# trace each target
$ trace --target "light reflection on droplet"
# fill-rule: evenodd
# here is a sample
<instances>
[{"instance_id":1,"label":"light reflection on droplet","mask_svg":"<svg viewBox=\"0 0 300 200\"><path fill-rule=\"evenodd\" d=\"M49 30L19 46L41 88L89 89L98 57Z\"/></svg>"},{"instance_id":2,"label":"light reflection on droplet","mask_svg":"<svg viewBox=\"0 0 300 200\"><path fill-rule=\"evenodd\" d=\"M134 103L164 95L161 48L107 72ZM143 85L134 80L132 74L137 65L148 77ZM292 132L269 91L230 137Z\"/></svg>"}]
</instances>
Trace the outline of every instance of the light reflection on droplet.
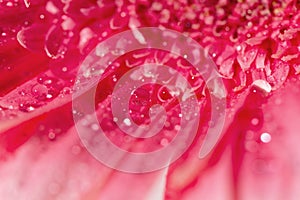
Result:
<instances>
[{"instance_id":1,"label":"light reflection on droplet","mask_svg":"<svg viewBox=\"0 0 300 200\"><path fill-rule=\"evenodd\" d=\"M270 134L268 133L262 133L260 137L261 141L264 143L269 143L271 140L272 139Z\"/></svg>"},{"instance_id":2,"label":"light reflection on droplet","mask_svg":"<svg viewBox=\"0 0 300 200\"><path fill-rule=\"evenodd\" d=\"M254 117L251 121L251 124L255 126L258 125L259 121L259 119L255 118Z\"/></svg>"},{"instance_id":3,"label":"light reflection on droplet","mask_svg":"<svg viewBox=\"0 0 300 200\"><path fill-rule=\"evenodd\" d=\"M174 129L177 131L179 131L181 127L179 126L181 125L175 125Z\"/></svg>"},{"instance_id":4,"label":"light reflection on droplet","mask_svg":"<svg viewBox=\"0 0 300 200\"><path fill-rule=\"evenodd\" d=\"M50 140L54 140L56 136L56 134L51 130L50 132L49 130L48 137Z\"/></svg>"},{"instance_id":5,"label":"light reflection on droplet","mask_svg":"<svg viewBox=\"0 0 300 200\"><path fill-rule=\"evenodd\" d=\"M122 17L126 17L126 13L125 12L121 12L120 15Z\"/></svg>"},{"instance_id":6,"label":"light reflection on droplet","mask_svg":"<svg viewBox=\"0 0 300 200\"><path fill-rule=\"evenodd\" d=\"M53 96L51 94L47 94L46 97L47 99L51 99Z\"/></svg>"},{"instance_id":7,"label":"light reflection on droplet","mask_svg":"<svg viewBox=\"0 0 300 200\"><path fill-rule=\"evenodd\" d=\"M161 146L167 146L169 143L168 139L164 138L160 141Z\"/></svg>"},{"instance_id":8,"label":"light reflection on droplet","mask_svg":"<svg viewBox=\"0 0 300 200\"><path fill-rule=\"evenodd\" d=\"M130 126L131 124L131 123L130 119L126 118L123 120L123 121L125 125Z\"/></svg>"},{"instance_id":9,"label":"light reflection on droplet","mask_svg":"<svg viewBox=\"0 0 300 200\"><path fill-rule=\"evenodd\" d=\"M95 131L99 130L99 128L98 124L92 124L91 127L91 129Z\"/></svg>"},{"instance_id":10,"label":"light reflection on droplet","mask_svg":"<svg viewBox=\"0 0 300 200\"><path fill-rule=\"evenodd\" d=\"M116 118L115 116L113 119L114 122L117 122L118 120L117 116Z\"/></svg>"}]
</instances>

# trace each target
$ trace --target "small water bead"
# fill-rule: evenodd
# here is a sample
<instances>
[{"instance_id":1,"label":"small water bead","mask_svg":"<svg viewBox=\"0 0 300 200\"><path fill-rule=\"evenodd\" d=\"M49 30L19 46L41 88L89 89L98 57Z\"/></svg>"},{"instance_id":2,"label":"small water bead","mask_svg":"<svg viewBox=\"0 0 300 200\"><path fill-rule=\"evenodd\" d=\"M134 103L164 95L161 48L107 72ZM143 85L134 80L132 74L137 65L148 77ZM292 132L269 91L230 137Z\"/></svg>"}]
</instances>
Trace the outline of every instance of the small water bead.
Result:
<instances>
[{"instance_id":1,"label":"small water bead","mask_svg":"<svg viewBox=\"0 0 300 200\"><path fill-rule=\"evenodd\" d=\"M52 130L50 130L48 134L48 138L51 140L54 140L56 136L55 132Z\"/></svg>"},{"instance_id":2,"label":"small water bead","mask_svg":"<svg viewBox=\"0 0 300 200\"><path fill-rule=\"evenodd\" d=\"M35 110L35 107L32 105L28 103L20 103L19 106L19 110L25 112L30 112Z\"/></svg>"},{"instance_id":3,"label":"small water bead","mask_svg":"<svg viewBox=\"0 0 300 200\"><path fill-rule=\"evenodd\" d=\"M37 84L35 85L31 88L31 92L34 98L38 99L39 100L43 100L47 98L48 90L46 86L45 85Z\"/></svg>"},{"instance_id":4,"label":"small water bead","mask_svg":"<svg viewBox=\"0 0 300 200\"><path fill-rule=\"evenodd\" d=\"M6 6L11 7L13 6L13 3L12 2L8 2L7 1Z\"/></svg>"},{"instance_id":5,"label":"small water bead","mask_svg":"<svg viewBox=\"0 0 300 200\"><path fill-rule=\"evenodd\" d=\"M117 122L118 120L117 116L116 118L115 116L113 119L114 122Z\"/></svg>"},{"instance_id":6,"label":"small water bead","mask_svg":"<svg viewBox=\"0 0 300 200\"><path fill-rule=\"evenodd\" d=\"M181 127L180 125L175 125L174 130L178 131L182 128Z\"/></svg>"},{"instance_id":7,"label":"small water bead","mask_svg":"<svg viewBox=\"0 0 300 200\"><path fill-rule=\"evenodd\" d=\"M161 138L160 145L164 147L168 145L169 143L168 139L164 138L162 140Z\"/></svg>"},{"instance_id":8,"label":"small water bead","mask_svg":"<svg viewBox=\"0 0 300 200\"><path fill-rule=\"evenodd\" d=\"M21 96L25 96L26 94L27 93L23 90L22 90L18 92Z\"/></svg>"},{"instance_id":9,"label":"small water bead","mask_svg":"<svg viewBox=\"0 0 300 200\"><path fill-rule=\"evenodd\" d=\"M78 155L81 151L81 147L77 145L73 145L75 146L72 146L71 151L74 155Z\"/></svg>"},{"instance_id":10,"label":"small water bead","mask_svg":"<svg viewBox=\"0 0 300 200\"><path fill-rule=\"evenodd\" d=\"M272 87L271 86L267 81L263 80L259 79L261 80L256 80L251 84L256 86L268 93L272 91Z\"/></svg>"},{"instance_id":11,"label":"small water bead","mask_svg":"<svg viewBox=\"0 0 300 200\"><path fill-rule=\"evenodd\" d=\"M100 128L98 124L93 124L92 123L91 128L93 131L98 131Z\"/></svg>"},{"instance_id":12,"label":"small water bead","mask_svg":"<svg viewBox=\"0 0 300 200\"><path fill-rule=\"evenodd\" d=\"M130 119L126 118L123 120L123 121L125 125L130 126L131 124L131 123Z\"/></svg>"},{"instance_id":13,"label":"small water bead","mask_svg":"<svg viewBox=\"0 0 300 200\"><path fill-rule=\"evenodd\" d=\"M108 34L106 31L102 33L102 37L106 37Z\"/></svg>"},{"instance_id":14,"label":"small water bead","mask_svg":"<svg viewBox=\"0 0 300 200\"><path fill-rule=\"evenodd\" d=\"M63 67L62 70L62 72L67 72L68 70L68 68L67 67Z\"/></svg>"},{"instance_id":15,"label":"small water bead","mask_svg":"<svg viewBox=\"0 0 300 200\"><path fill-rule=\"evenodd\" d=\"M86 119L82 119L81 121L81 125L86 126L89 124L88 120Z\"/></svg>"},{"instance_id":16,"label":"small water bead","mask_svg":"<svg viewBox=\"0 0 300 200\"><path fill-rule=\"evenodd\" d=\"M259 124L259 119L255 118L254 117L251 121L251 124L255 126Z\"/></svg>"},{"instance_id":17,"label":"small water bead","mask_svg":"<svg viewBox=\"0 0 300 200\"><path fill-rule=\"evenodd\" d=\"M269 143L271 140L272 139L270 134L268 133L262 133L260 137L260 140L264 143Z\"/></svg>"},{"instance_id":18,"label":"small water bead","mask_svg":"<svg viewBox=\"0 0 300 200\"><path fill-rule=\"evenodd\" d=\"M125 16L126 18L126 12L122 12L121 11L120 16L124 18Z\"/></svg>"},{"instance_id":19,"label":"small water bead","mask_svg":"<svg viewBox=\"0 0 300 200\"><path fill-rule=\"evenodd\" d=\"M72 93L72 89L69 87L64 87L61 92L62 97L65 95L71 94Z\"/></svg>"}]
</instances>

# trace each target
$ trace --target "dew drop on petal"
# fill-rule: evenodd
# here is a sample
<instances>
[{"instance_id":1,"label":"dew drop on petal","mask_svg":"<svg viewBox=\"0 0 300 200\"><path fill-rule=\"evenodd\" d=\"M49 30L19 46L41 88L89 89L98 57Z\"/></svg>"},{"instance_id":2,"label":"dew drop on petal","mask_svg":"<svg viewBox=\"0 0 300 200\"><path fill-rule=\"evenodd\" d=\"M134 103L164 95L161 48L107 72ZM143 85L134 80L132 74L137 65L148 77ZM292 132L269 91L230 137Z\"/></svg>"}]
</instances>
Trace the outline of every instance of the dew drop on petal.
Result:
<instances>
[{"instance_id":1,"label":"dew drop on petal","mask_svg":"<svg viewBox=\"0 0 300 200\"><path fill-rule=\"evenodd\" d=\"M160 144L160 145L165 147L165 145L166 147L169 143L168 139L165 138L161 139Z\"/></svg>"},{"instance_id":2,"label":"dew drop on petal","mask_svg":"<svg viewBox=\"0 0 300 200\"><path fill-rule=\"evenodd\" d=\"M39 100L45 100L43 99L47 98L48 90L46 86L39 84L34 85L31 89L31 92L34 98L35 98Z\"/></svg>"},{"instance_id":3,"label":"dew drop on petal","mask_svg":"<svg viewBox=\"0 0 300 200\"><path fill-rule=\"evenodd\" d=\"M93 124L92 123L91 128L93 131L98 131L99 129L99 125L97 124Z\"/></svg>"},{"instance_id":4,"label":"dew drop on petal","mask_svg":"<svg viewBox=\"0 0 300 200\"><path fill-rule=\"evenodd\" d=\"M252 84L258 87L268 93L271 92L272 88L271 86L267 81L259 79L260 80L255 80Z\"/></svg>"},{"instance_id":5,"label":"dew drop on petal","mask_svg":"<svg viewBox=\"0 0 300 200\"><path fill-rule=\"evenodd\" d=\"M52 99L53 97L53 95L49 94L47 94L46 97L48 99Z\"/></svg>"},{"instance_id":6,"label":"dew drop on petal","mask_svg":"<svg viewBox=\"0 0 300 200\"><path fill-rule=\"evenodd\" d=\"M271 140L272 139L270 134L268 133L262 133L260 137L260 140L264 143L269 143Z\"/></svg>"},{"instance_id":7,"label":"dew drop on petal","mask_svg":"<svg viewBox=\"0 0 300 200\"><path fill-rule=\"evenodd\" d=\"M131 123L130 119L126 118L123 120L123 121L125 125L130 126L131 124Z\"/></svg>"},{"instance_id":8,"label":"dew drop on petal","mask_svg":"<svg viewBox=\"0 0 300 200\"><path fill-rule=\"evenodd\" d=\"M6 6L11 7L13 6L13 3L12 2L8 2L7 1Z\"/></svg>"},{"instance_id":9,"label":"dew drop on petal","mask_svg":"<svg viewBox=\"0 0 300 200\"><path fill-rule=\"evenodd\" d=\"M56 136L55 132L52 130L50 130L48 134L48 138L51 140L54 140Z\"/></svg>"},{"instance_id":10,"label":"dew drop on petal","mask_svg":"<svg viewBox=\"0 0 300 200\"><path fill-rule=\"evenodd\" d=\"M35 110L35 107L32 105L28 103L22 103L20 104L19 105L19 110L25 112L31 112Z\"/></svg>"},{"instance_id":11,"label":"dew drop on petal","mask_svg":"<svg viewBox=\"0 0 300 200\"><path fill-rule=\"evenodd\" d=\"M259 119L255 118L254 117L251 121L251 124L255 126L259 124Z\"/></svg>"}]
</instances>

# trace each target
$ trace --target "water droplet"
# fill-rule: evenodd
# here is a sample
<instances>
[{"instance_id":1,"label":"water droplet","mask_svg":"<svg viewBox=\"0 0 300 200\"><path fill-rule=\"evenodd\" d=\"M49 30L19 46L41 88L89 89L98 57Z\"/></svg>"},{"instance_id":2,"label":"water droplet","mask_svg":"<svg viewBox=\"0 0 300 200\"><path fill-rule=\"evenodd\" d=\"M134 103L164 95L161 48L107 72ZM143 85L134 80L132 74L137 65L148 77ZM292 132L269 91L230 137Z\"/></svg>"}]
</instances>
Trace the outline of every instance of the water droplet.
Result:
<instances>
[{"instance_id":1,"label":"water droplet","mask_svg":"<svg viewBox=\"0 0 300 200\"><path fill-rule=\"evenodd\" d=\"M63 67L62 70L63 72L67 72L68 68L67 67Z\"/></svg>"},{"instance_id":2,"label":"water droplet","mask_svg":"<svg viewBox=\"0 0 300 200\"><path fill-rule=\"evenodd\" d=\"M272 139L270 134L268 133L262 133L260 137L261 141L264 143L269 143L271 140Z\"/></svg>"},{"instance_id":3,"label":"water droplet","mask_svg":"<svg viewBox=\"0 0 300 200\"><path fill-rule=\"evenodd\" d=\"M123 121L125 125L130 126L131 124L131 123L130 119L126 118L123 120Z\"/></svg>"},{"instance_id":4,"label":"water droplet","mask_svg":"<svg viewBox=\"0 0 300 200\"><path fill-rule=\"evenodd\" d=\"M46 97L48 99L52 99L54 97L50 94L47 94Z\"/></svg>"},{"instance_id":5,"label":"water droplet","mask_svg":"<svg viewBox=\"0 0 300 200\"><path fill-rule=\"evenodd\" d=\"M160 144L160 145L165 147L165 145L166 147L169 143L168 139L165 138L161 139Z\"/></svg>"},{"instance_id":6,"label":"water droplet","mask_svg":"<svg viewBox=\"0 0 300 200\"><path fill-rule=\"evenodd\" d=\"M179 126L181 125L175 125L174 130L179 131L181 127Z\"/></svg>"},{"instance_id":7,"label":"water droplet","mask_svg":"<svg viewBox=\"0 0 300 200\"><path fill-rule=\"evenodd\" d=\"M122 17L126 17L126 12L121 12L120 15Z\"/></svg>"},{"instance_id":8,"label":"water droplet","mask_svg":"<svg viewBox=\"0 0 300 200\"><path fill-rule=\"evenodd\" d=\"M115 116L113 119L114 122L117 122L118 120L117 116L116 118Z\"/></svg>"},{"instance_id":9,"label":"water droplet","mask_svg":"<svg viewBox=\"0 0 300 200\"><path fill-rule=\"evenodd\" d=\"M48 97L46 97L48 93L48 90L46 86L45 85L37 84L35 85L31 88L31 92L34 98L35 98L39 100L44 100Z\"/></svg>"},{"instance_id":10,"label":"water droplet","mask_svg":"<svg viewBox=\"0 0 300 200\"><path fill-rule=\"evenodd\" d=\"M52 130L50 130L48 134L48 138L51 140L54 140L56 136L55 132Z\"/></svg>"},{"instance_id":11,"label":"water droplet","mask_svg":"<svg viewBox=\"0 0 300 200\"><path fill-rule=\"evenodd\" d=\"M102 33L102 37L106 37L108 34L106 31Z\"/></svg>"},{"instance_id":12,"label":"water droplet","mask_svg":"<svg viewBox=\"0 0 300 200\"><path fill-rule=\"evenodd\" d=\"M251 124L255 126L258 125L259 121L259 119L255 118L254 117L251 121Z\"/></svg>"},{"instance_id":13,"label":"water droplet","mask_svg":"<svg viewBox=\"0 0 300 200\"><path fill-rule=\"evenodd\" d=\"M77 145L73 145L75 146L72 146L71 151L74 155L78 155L81 151L81 147Z\"/></svg>"},{"instance_id":14,"label":"water droplet","mask_svg":"<svg viewBox=\"0 0 300 200\"><path fill-rule=\"evenodd\" d=\"M20 103L19 106L19 110L25 112L30 112L35 110L35 107L32 105L28 103Z\"/></svg>"},{"instance_id":15,"label":"water droplet","mask_svg":"<svg viewBox=\"0 0 300 200\"><path fill-rule=\"evenodd\" d=\"M64 87L61 92L62 97L63 95L67 95L72 93L72 89L68 87Z\"/></svg>"},{"instance_id":16,"label":"water droplet","mask_svg":"<svg viewBox=\"0 0 300 200\"><path fill-rule=\"evenodd\" d=\"M22 90L18 92L21 96L25 96L26 94L24 90Z\"/></svg>"},{"instance_id":17,"label":"water droplet","mask_svg":"<svg viewBox=\"0 0 300 200\"><path fill-rule=\"evenodd\" d=\"M98 124L93 124L92 123L91 128L93 131L98 131L100 129Z\"/></svg>"},{"instance_id":18,"label":"water droplet","mask_svg":"<svg viewBox=\"0 0 300 200\"><path fill-rule=\"evenodd\" d=\"M251 84L256 86L268 93L272 91L272 87L271 86L267 81L259 79L260 80L256 80Z\"/></svg>"},{"instance_id":19,"label":"water droplet","mask_svg":"<svg viewBox=\"0 0 300 200\"><path fill-rule=\"evenodd\" d=\"M11 7L13 6L13 3L12 2L8 2L7 1L6 6Z\"/></svg>"}]
</instances>

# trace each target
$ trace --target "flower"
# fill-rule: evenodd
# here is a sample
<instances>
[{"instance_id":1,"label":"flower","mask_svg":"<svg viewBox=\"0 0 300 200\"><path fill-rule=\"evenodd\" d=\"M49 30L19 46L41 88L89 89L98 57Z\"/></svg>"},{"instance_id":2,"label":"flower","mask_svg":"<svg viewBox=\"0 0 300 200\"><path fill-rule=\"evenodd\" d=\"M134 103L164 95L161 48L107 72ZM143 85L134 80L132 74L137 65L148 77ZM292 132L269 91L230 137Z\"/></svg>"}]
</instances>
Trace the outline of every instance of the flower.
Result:
<instances>
[{"instance_id":1,"label":"flower","mask_svg":"<svg viewBox=\"0 0 300 200\"><path fill-rule=\"evenodd\" d=\"M300 81L299 77L300 23L299 2L295 0L277 1L204 1L172 0L157 1L133 0L104 0L79 2L74 0L25 1L0 1L0 20L0 145L0 195L1 199L170 199L277 199L295 199L299 196L297 186L299 182L298 177L299 153L297 149L299 106L297 102ZM136 30L141 27L155 27L170 29L180 32L197 41L216 64L225 86L227 99L225 122L220 139L211 153L199 160L199 149L205 140L206 130L215 123L210 121L212 104L204 80L185 59L160 50L139 50L122 55L108 66L97 86L96 101L96 114L100 123L95 125L86 119L85 126L97 132L101 126L107 137L116 145L133 152L150 152L169 145L180 126L181 115L178 101L173 96L168 89L159 85L146 85L136 90L132 95L129 106L132 118L137 125L150 123L149 109L155 104L162 104L167 111L168 120L160 134L150 139L133 138L120 131L111 110L112 92L118 81L127 71L144 63L156 62L168 65L179 71L189 82L195 91L201 107L200 112L201 119L196 137L191 146L181 157L169 166L154 172L142 174L132 174L120 172L104 165L92 157L80 140L73 119L73 115L81 114L72 108L72 97L77 79L78 69L97 44L118 33L131 29L142 42ZM92 67L87 73L87 77L95 72ZM111 52L117 55L121 52Z\"/></svg>"}]
</instances>

